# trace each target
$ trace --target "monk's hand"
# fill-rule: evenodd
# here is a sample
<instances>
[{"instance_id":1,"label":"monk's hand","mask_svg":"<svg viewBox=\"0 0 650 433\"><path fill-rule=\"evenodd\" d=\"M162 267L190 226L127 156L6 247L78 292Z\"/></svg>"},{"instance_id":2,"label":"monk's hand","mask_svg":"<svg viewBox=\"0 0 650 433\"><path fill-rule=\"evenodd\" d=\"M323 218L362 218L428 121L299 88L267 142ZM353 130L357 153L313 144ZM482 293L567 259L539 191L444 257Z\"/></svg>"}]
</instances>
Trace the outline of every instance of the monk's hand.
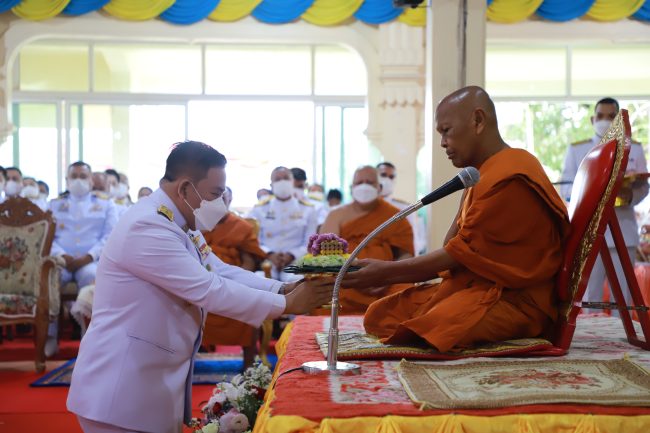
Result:
<instances>
[{"instance_id":1,"label":"monk's hand","mask_svg":"<svg viewBox=\"0 0 650 433\"><path fill-rule=\"evenodd\" d=\"M320 278L302 282L289 293L285 297L286 305L284 314L305 314L331 301L333 287L335 279L331 276L326 278Z\"/></svg>"},{"instance_id":2,"label":"monk's hand","mask_svg":"<svg viewBox=\"0 0 650 433\"><path fill-rule=\"evenodd\" d=\"M351 288L376 290L378 288L384 289L387 284L387 280L390 274L390 266L393 262L370 259L363 259L352 262L352 266L359 266L361 269L346 274L342 282L342 287Z\"/></svg>"}]
</instances>

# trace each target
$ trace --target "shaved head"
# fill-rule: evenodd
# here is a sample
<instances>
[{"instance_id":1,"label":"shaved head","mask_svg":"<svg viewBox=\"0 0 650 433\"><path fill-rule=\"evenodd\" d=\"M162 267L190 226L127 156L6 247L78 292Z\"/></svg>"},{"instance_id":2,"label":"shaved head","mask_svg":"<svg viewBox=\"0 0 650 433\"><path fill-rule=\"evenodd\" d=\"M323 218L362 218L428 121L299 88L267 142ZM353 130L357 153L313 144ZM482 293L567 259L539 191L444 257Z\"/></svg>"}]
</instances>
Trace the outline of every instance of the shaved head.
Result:
<instances>
[{"instance_id":1,"label":"shaved head","mask_svg":"<svg viewBox=\"0 0 650 433\"><path fill-rule=\"evenodd\" d=\"M490 156L507 146L499 134L495 105L485 90L477 86L468 86L454 92L442 99L436 110L436 128L441 135L441 144L454 166L459 167L473 166L478 168Z\"/></svg>"},{"instance_id":2,"label":"shaved head","mask_svg":"<svg viewBox=\"0 0 650 433\"><path fill-rule=\"evenodd\" d=\"M372 185L378 188L379 184L379 178L377 169L375 167L368 165L357 168L355 171L353 178L352 185L358 185L364 183Z\"/></svg>"}]
</instances>

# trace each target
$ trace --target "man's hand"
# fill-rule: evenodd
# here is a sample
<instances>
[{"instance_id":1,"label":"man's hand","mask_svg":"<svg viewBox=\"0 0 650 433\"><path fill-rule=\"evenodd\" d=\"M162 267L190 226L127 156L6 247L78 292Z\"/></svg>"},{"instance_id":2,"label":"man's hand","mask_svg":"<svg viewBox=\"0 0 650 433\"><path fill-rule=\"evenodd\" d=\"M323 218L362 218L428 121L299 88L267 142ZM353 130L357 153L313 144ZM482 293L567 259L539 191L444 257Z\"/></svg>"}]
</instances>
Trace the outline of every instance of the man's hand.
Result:
<instances>
[{"instance_id":1,"label":"man's hand","mask_svg":"<svg viewBox=\"0 0 650 433\"><path fill-rule=\"evenodd\" d=\"M61 255L61 256L65 262L65 269L69 271L69 272L73 272L77 269L75 269L73 267L74 258L72 256L65 254Z\"/></svg>"},{"instance_id":2,"label":"man's hand","mask_svg":"<svg viewBox=\"0 0 650 433\"><path fill-rule=\"evenodd\" d=\"M291 253L283 252L284 253L280 253L282 264L282 268L283 268L289 265L293 262L295 258Z\"/></svg>"},{"instance_id":3,"label":"man's hand","mask_svg":"<svg viewBox=\"0 0 650 433\"><path fill-rule=\"evenodd\" d=\"M374 294L380 288L379 292L383 291L389 283L388 279L391 274L391 266L394 262L371 259L364 259L353 262L351 266L359 266L363 269L346 274L342 282L342 287L361 289L370 289L369 293Z\"/></svg>"},{"instance_id":4,"label":"man's hand","mask_svg":"<svg viewBox=\"0 0 650 433\"><path fill-rule=\"evenodd\" d=\"M278 270L280 270L283 268L282 263L282 253L278 253L272 252L268 254L266 258L274 265L272 266Z\"/></svg>"},{"instance_id":5,"label":"man's hand","mask_svg":"<svg viewBox=\"0 0 650 433\"><path fill-rule=\"evenodd\" d=\"M86 255L72 259L72 261L67 265L67 269L71 272L75 272L88 264L92 263L94 259L91 255L87 254Z\"/></svg>"},{"instance_id":6,"label":"man's hand","mask_svg":"<svg viewBox=\"0 0 650 433\"><path fill-rule=\"evenodd\" d=\"M333 287L335 279L332 276L327 278L321 278L303 282L293 289L290 293L285 296L286 303L285 314L304 314L327 303L331 300Z\"/></svg>"},{"instance_id":7,"label":"man's hand","mask_svg":"<svg viewBox=\"0 0 650 433\"><path fill-rule=\"evenodd\" d=\"M290 293L300 284L304 282L304 279L301 279L301 280L283 284L283 290L282 294L286 295Z\"/></svg>"}]
</instances>

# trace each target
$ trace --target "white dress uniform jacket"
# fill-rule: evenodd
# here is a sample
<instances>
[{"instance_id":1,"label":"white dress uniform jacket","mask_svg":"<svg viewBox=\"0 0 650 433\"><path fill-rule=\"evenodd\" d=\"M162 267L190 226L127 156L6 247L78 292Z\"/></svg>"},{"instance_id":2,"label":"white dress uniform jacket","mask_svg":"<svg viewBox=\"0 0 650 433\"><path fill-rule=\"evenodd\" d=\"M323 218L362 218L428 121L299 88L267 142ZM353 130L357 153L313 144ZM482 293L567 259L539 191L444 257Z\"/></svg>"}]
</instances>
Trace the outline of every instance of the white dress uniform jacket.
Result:
<instances>
[{"instance_id":1,"label":"white dress uniform jacket","mask_svg":"<svg viewBox=\"0 0 650 433\"><path fill-rule=\"evenodd\" d=\"M289 252L297 259L306 254L309 237L317 231L318 221L317 209L311 203L297 200L294 196L285 202L273 197L257 204L252 210L249 216L255 218L260 224L259 239L261 248L266 252Z\"/></svg>"},{"instance_id":2,"label":"white dress uniform jacket","mask_svg":"<svg viewBox=\"0 0 650 433\"><path fill-rule=\"evenodd\" d=\"M576 176L579 165L590 150L599 143L601 137L595 136L590 139L570 145L566 155L564 167L561 180L565 182L572 182L561 185L561 191L562 197L569 202L571 194L572 183ZM633 188L633 198L631 204L627 206L616 207L615 211L618 218L625 241L626 246L631 247L636 247L639 243L638 227L635 216L634 210L634 206L641 202L647 195L649 190L648 182L645 182L640 186ZM632 172L643 173L647 172L647 165L642 146L638 143L632 143L629 156L626 172ZM607 244L610 248L614 246L612 237L609 229L607 229L606 236Z\"/></svg>"},{"instance_id":3,"label":"white dress uniform jacket","mask_svg":"<svg viewBox=\"0 0 650 433\"><path fill-rule=\"evenodd\" d=\"M206 311L239 320L257 327L266 319L279 316L285 308L285 298L277 293L282 283L258 277L254 274L223 263L208 250L201 253L188 235L196 236L199 247L206 242L198 232L188 234L182 229L187 223L164 191L158 190L150 196L141 200L122 217L106 244L98 267L92 321L82 341L73 374L67 404L69 410L83 418L136 431L163 433L180 433L183 421L188 422L191 415L191 381L194 355L200 343ZM173 221L164 216L166 207L173 215Z\"/></svg>"}]
</instances>

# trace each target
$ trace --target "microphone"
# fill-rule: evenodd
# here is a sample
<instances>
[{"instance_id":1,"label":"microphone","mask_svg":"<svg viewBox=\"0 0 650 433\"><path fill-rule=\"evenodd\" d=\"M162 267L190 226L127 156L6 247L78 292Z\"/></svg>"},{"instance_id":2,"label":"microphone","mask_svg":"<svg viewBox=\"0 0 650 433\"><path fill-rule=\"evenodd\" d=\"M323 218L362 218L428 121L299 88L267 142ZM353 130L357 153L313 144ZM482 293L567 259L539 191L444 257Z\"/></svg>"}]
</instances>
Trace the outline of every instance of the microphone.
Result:
<instances>
[{"instance_id":1,"label":"microphone","mask_svg":"<svg viewBox=\"0 0 650 433\"><path fill-rule=\"evenodd\" d=\"M480 177L479 172L475 167L465 167L456 176L435 190L424 197L420 200L423 206L425 206L457 191L474 186L478 182Z\"/></svg>"},{"instance_id":2,"label":"microphone","mask_svg":"<svg viewBox=\"0 0 650 433\"><path fill-rule=\"evenodd\" d=\"M406 217L424 206L462 189L474 186L479 180L479 171L473 167L465 167L455 177L420 200L394 215L370 233L354 250L341 268L335 281L332 298L332 305L328 338L328 344L327 361L311 361L303 363L302 370L308 373L315 373L326 371L336 374L347 372L360 372L359 364L347 363L338 361L338 347L339 331L338 326L339 292L342 281L351 264L356 258L361 250L378 234L392 224Z\"/></svg>"}]
</instances>

